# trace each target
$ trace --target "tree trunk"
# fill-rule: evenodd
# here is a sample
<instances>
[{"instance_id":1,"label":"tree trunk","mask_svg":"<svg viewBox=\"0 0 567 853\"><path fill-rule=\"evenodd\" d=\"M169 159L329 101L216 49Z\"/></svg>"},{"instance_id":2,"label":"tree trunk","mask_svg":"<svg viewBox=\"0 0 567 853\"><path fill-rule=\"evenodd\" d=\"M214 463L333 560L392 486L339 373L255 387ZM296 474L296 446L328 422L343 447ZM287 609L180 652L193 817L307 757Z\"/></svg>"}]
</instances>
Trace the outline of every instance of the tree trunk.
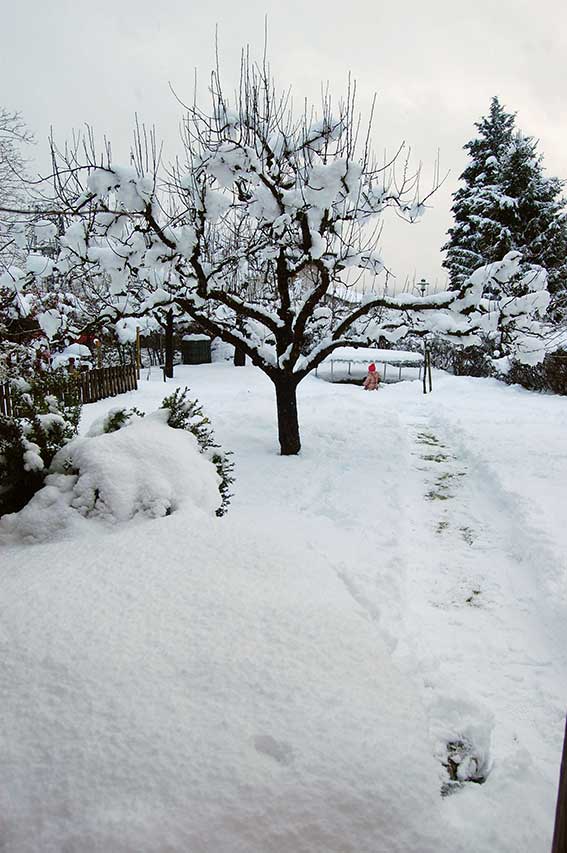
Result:
<instances>
[{"instance_id":1,"label":"tree trunk","mask_svg":"<svg viewBox=\"0 0 567 853\"><path fill-rule=\"evenodd\" d=\"M281 455L294 455L298 453L301 447L300 438L296 396L297 382L284 374L278 377L274 382L276 393L276 398L278 425L278 434L281 451Z\"/></svg>"},{"instance_id":2,"label":"tree trunk","mask_svg":"<svg viewBox=\"0 0 567 853\"><path fill-rule=\"evenodd\" d=\"M245 366L246 362L246 354L243 348L235 346L234 355L234 366L237 367L241 366Z\"/></svg>"},{"instance_id":3,"label":"tree trunk","mask_svg":"<svg viewBox=\"0 0 567 853\"><path fill-rule=\"evenodd\" d=\"M174 332L173 313L171 308L167 313L166 317L165 336L165 366L164 370L166 378L173 378L174 341L173 330Z\"/></svg>"}]
</instances>

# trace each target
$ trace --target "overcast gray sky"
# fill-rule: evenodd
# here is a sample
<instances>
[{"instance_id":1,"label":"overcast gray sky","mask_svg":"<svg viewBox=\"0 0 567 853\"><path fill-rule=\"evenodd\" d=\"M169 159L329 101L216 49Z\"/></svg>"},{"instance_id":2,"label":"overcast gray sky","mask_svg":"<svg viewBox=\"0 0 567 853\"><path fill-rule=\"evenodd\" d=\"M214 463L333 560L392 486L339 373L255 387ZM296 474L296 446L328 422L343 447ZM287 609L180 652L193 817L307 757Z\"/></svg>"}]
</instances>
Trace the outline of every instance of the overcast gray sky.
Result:
<instances>
[{"instance_id":1,"label":"overcast gray sky","mask_svg":"<svg viewBox=\"0 0 567 853\"><path fill-rule=\"evenodd\" d=\"M37 139L36 156L44 161L50 124L60 141L85 122L112 139L116 161L126 152L136 111L147 124L155 124L169 151L175 153L180 109L169 89L170 82L181 97L191 98L195 67L204 85L214 59L214 32L218 23L222 65L227 89L236 81L240 48L248 42L259 58L263 46L264 16L268 16L270 60L280 85L292 85L296 100L318 98L321 81L329 81L337 96L343 91L349 70L358 82L360 108L368 109L374 91L379 95L373 140L377 151L394 150L403 139L411 146L414 163L423 162L425 186L430 183L439 148L442 172L451 170L446 183L431 200L432 209L418 224L409 226L387 216L382 239L383 258L402 284L407 274L444 282L440 250L450 223L450 198L466 160L462 146L474 133L473 123L488 110L490 99L496 93L509 110L518 112L517 124L525 132L539 138L548 173L567 179L567 3L563 0L467 0L405 0L348 0L308 3L292 0L278 4L272 0L215 0L197 3L192 0L19 0L13 3L3 0L0 60L0 106L20 110Z\"/></svg>"}]
</instances>

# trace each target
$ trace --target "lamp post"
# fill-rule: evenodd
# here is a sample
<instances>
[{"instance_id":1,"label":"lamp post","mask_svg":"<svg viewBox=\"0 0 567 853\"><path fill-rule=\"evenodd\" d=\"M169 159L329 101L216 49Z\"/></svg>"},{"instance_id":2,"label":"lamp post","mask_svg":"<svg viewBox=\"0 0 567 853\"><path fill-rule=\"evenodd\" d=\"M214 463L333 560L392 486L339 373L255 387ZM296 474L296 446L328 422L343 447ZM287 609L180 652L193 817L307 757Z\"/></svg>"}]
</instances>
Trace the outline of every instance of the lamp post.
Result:
<instances>
[{"instance_id":1,"label":"lamp post","mask_svg":"<svg viewBox=\"0 0 567 853\"><path fill-rule=\"evenodd\" d=\"M429 350L427 346L427 339L424 337L424 356L423 379L423 393L427 394L427 383L429 386L429 392L433 391L432 390L431 359ZM422 298L424 297L429 284L424 277L416 284Z\"/></svg>"}]
</instances>

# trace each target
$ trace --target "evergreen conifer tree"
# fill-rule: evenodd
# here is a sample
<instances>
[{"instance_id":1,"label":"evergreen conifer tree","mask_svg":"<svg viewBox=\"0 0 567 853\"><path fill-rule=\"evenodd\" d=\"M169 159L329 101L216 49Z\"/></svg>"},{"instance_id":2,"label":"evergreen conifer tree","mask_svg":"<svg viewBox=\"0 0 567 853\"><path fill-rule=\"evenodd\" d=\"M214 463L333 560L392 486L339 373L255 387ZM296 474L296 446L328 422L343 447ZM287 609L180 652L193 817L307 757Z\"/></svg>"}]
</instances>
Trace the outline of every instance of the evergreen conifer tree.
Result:
<instances>
[{"instance_id":1,"label":"evergreen conifer tree","mask_svg":"<svg viewBox=\"0 0 567 853\"><path fill-rule=\"evenodd\" d=\"M558 296L567 290L567 222L564 211L563 182L556 178L547 178L543 172L542 156L536 152L537 143L533 138L524 136L515 128L515 115L506 112L495 96L491 103L489 114L476 124L479 135L464 146L472 159L460 177L464 183L453 196L454 225L449 231L449 239L442 249L448 253L443 265L449 270L451 287L459 287L474 270L482 265L500 260L509 250L521 251L523 258L522 271L533 265L544 266L548 272L550 290Z\"/></svg>"}]
</instances>

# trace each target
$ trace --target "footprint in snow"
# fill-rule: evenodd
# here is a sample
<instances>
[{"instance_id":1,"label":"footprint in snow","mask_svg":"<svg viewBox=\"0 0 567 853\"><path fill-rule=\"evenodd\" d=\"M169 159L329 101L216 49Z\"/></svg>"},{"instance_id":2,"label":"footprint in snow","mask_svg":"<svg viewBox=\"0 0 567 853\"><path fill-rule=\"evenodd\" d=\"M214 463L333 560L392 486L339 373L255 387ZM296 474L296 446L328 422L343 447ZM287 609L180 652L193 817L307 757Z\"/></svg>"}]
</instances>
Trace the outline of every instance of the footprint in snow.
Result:
<instances>
[{"instance_id":1,"label":"footprint in snow","mask_svg":"<svg viewBox=\"0 0 567 853\"><path fill-rule=\"evenodd\" d=\"M268 756L281 765L286 766L292 763L294 759L294 754L291 745L284 741L279 741L269 735L257 735L254 739L254 746L258 752Z\"/></svg>"}]
</instances>

